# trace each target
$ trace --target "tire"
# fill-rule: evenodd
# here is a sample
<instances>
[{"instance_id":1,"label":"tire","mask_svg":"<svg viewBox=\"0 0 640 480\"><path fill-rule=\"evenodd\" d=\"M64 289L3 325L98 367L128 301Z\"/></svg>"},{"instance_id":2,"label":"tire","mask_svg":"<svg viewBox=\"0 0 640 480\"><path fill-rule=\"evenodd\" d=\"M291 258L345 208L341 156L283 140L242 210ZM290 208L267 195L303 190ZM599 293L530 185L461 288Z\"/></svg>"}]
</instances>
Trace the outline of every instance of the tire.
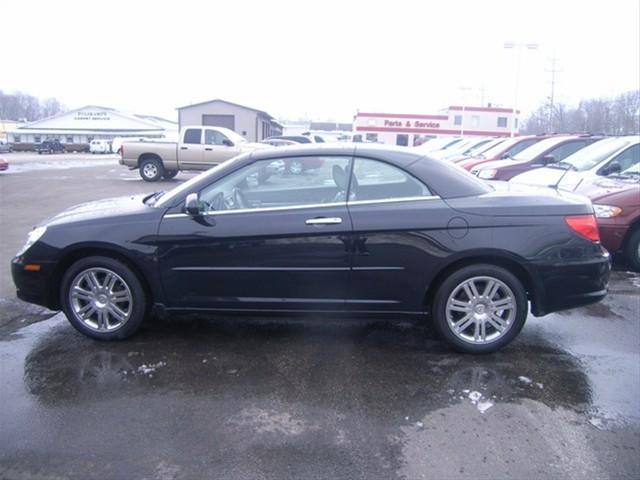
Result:
<instances>
[{"instance_id":1,"label":"tire","mask_svg":"<svg viewBox=\"0 0 640 480\"><path fill-rule=\"evenodd\" d=\"M102 341L119 340L129 337L137 331L147 314L148 301L141 283L135 274L123 263L110 257L92 256L76 261L63 275L60 292L60 302L67 319L76 330L93 339ZM92 289L90 278L95 275L97 289ZM115 278L109 289L110 278ZM81 294L74 293L81 290Z\"/></svg>"},{"instance_id":2,"label":"tire","mask_svg":"<svg viewBox=\"0 0 640 480\"><path fill-rule=\"evenodd\" d=\"M462 352L478 354L494 352L510 343L518 334L524 325L528 311L527 297L522 283L510 272L500 267L487 264L479 264L461 268L447 277L435 294L432 311L434 324L440 336L456 349ZM496 306L505 306L499 311Z\"/></svg>"},{"instance_id":3,"label":"tire","mask_svg":"<svg viewBox=\"0 0 640 480\"><path fill-rule=\"evenodd\" d=\"M178 170L165 170L163 177L168 180L171 179L172 179L177 176L178 172L179 174Z\"/></svg>"},{"instance_id":4,"label":"tire","mask_svg":"<svg viewBox=\"0 0 640 480\"><path fill-rule=\"evenodd\" d=\"M139 169L140 175L145 181L151 182L155 182L160 180L164 174L164 170L163 166L161 162L158 158L150 157L144 159L140 161L139 165Z\"/></svg>"},{"instance_id":5,"label":"tire","mask_svg":"<svg viewBox=\"0 0 640 480\"><path fill-rule=\"evenodd\" d=\"M626 243L624 251L624 255L626 260L631 268L636 271L640 271L640 227L636 227L629 237Z\"/></svg>"}]
</instances>

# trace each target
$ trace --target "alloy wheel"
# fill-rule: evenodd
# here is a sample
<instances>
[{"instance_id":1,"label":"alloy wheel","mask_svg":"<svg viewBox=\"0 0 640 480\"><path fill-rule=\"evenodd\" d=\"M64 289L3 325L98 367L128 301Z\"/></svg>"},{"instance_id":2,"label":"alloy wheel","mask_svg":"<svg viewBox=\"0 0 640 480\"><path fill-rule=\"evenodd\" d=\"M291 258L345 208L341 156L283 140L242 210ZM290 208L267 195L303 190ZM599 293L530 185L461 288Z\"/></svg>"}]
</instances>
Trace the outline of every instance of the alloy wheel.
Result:
<instances>
[{"instance_id":1,"label":"alloy wheel","mask_svg":"<svg viewBox=\"0 0 640 480\"><path fill-rule=\"evenodd\" d=\"M109 332L120 328L130 319L133 308L133 297L130 288L121 276L111 270L101 267L93 267L80 272L72 281L69 290L69 302L74 316L87 327L98 332Z\"/></svg>"},{"instance_id":2,"label":"alloy wheel","mask_svg":"<svg viewBox=\"0 0 640 480\"><path fill-rule=\"evenodd\" d=\"M448 298L446 306L446 317L448 328L459 338L467 343L478 344L485 344L493 342L505 335L512 328L517 312L517 305L514 293L506 283L494 277L486 276L477 276L465 280L455 287Z\"/></svg>"}]
</instances>

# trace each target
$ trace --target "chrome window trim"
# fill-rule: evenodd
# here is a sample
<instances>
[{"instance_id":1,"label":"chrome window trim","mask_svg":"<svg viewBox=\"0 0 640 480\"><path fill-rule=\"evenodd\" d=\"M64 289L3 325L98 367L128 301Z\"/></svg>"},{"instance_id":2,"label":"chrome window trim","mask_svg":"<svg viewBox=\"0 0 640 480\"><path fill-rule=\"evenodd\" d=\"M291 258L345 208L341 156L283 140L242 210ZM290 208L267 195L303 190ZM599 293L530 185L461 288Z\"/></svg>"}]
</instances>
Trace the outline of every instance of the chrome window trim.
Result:
<instances>
[{"instance_id":1,"label":"chrome window trim","mask_svg":"<svg viewBox=\"0 0 640 480\"><path fill-rule=\"evenodd\" d=\"M397 203L417 201L423 201L438 200L442 197L435 195L423 196L385 199L367 200L331 203L298 205L278 207L271 207L248 209L242 209L206 212L201 213L204 216L214 216L234 214L270 212L297 210L312 208L316 208L333 207L380 204ZM168 219L191 217L191 215L184 213L173 213L171 214L165 214L163 218Z\"/></svg>"},{"instance_id":2,"label":"chrome window trim","mask_svg":"<svg viewBox=\"0 0 640 480\"><path fill-rule=\"evenodd\" d=\"M401 198L380 199L370 200L362 200L348 201L347 206L357 205L380 204L392 203L409 202L414 201L437 200L441 199L441 197L437 195L432 195L428 196L407 197Z\"/></svg>"}]
</instances>

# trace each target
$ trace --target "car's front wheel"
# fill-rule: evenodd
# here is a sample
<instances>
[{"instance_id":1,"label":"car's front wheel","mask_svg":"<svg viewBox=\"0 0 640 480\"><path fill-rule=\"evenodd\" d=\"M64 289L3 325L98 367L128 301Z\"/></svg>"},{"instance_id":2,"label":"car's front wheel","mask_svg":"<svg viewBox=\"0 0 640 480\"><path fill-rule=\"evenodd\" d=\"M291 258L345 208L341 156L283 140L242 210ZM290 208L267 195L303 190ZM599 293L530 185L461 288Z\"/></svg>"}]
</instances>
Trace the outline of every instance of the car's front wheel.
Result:
<instances>
[{"instance_id":1,"label":"car's front wheel","mask_svg":"<svg viewBox=\"0 0 640 480\"><path fill-rule=\"evenodd\" d=\"M141 176L145 181L154 182L160 180L164 174L164 169L162 164L160 160L154 157L144 158L144 159L140 161L139 167L139 171Z\"/></svg>"},{"instance_id":2,"label":"car's front wheel","mask_svg":"<svg viewBox=\"0 0 640 480\"><path fill-rule=\"evenodd\" d=\"M148 304L144 290L139 279L125 264L113 258L100 256L91 256L75 262L65 273L62 280L60 298L63 309L72 326L85 335L98 340L116 340L125 338L131 335L139 328L145 317Z\"/></svg>"},{"instance_id":3,"label":"car's front wheel","mask_svg":"<svg viewBox=\"0 0 640 480\"><path fill-rule=\"evenodd\" d=\"M528 305L525 289L516 276L503 268L488 264L467 266L452 273L439 287L435 296L433 306L433 318L436 328L443 338L460 351L471 353L490 353L502 348L513 340L523 327L528 311Z\"/></svg>"}]
</instances>

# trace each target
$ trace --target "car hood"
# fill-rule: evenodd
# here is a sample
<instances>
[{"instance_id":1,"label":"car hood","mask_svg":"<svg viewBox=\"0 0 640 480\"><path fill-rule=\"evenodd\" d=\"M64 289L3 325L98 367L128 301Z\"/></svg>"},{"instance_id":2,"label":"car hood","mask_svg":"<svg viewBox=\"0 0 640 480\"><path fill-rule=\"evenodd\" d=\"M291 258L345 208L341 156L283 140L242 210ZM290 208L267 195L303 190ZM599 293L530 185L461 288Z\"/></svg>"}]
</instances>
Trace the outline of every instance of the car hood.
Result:
<instances>
[{"instance_id":1,"label":"car hood","mask_svg":"<svg viewBox=\"0 0 640 480\"><path fill-rule=\"evenodd\" d=\"M53 226L63 224L76 223L100 219L107 219L117 217L118 221L124 220L128 216L133 216L157 213L158 209L145 204L143 201L150 194L141 194L132 196L109 198L75 205L44 221L41 225Z\"/></svg>"},{"instance_id":2,"label":"car hood","mask_svg":"<svg viewBox=\"0 0 640 480\"><path fill-rule=\"evenodd\" d=\"M621 201L625 204L631 204L640 205L640 183L638 179L617 177L605 177L594 181L582 186L577 189L577 193L587 196L595 203L603 203L607 201L615 203Z\"/></svg>"},{"instance_id":3,"label":"car hood","mask_svg":"<svg viewBox=\"0 0 640 480\"><path fill-rule=\"evenodd\" d=\"M489 216L513 216L517 217L528 216L571 215L589 214L594 212L590 200L584 196L560 190L554 190L550 188L517 184L506 182L487 182L495 189L491 192L477 196L446 199L447 204L452 208L464 213Z\"/></svg>"}]
</instances>

